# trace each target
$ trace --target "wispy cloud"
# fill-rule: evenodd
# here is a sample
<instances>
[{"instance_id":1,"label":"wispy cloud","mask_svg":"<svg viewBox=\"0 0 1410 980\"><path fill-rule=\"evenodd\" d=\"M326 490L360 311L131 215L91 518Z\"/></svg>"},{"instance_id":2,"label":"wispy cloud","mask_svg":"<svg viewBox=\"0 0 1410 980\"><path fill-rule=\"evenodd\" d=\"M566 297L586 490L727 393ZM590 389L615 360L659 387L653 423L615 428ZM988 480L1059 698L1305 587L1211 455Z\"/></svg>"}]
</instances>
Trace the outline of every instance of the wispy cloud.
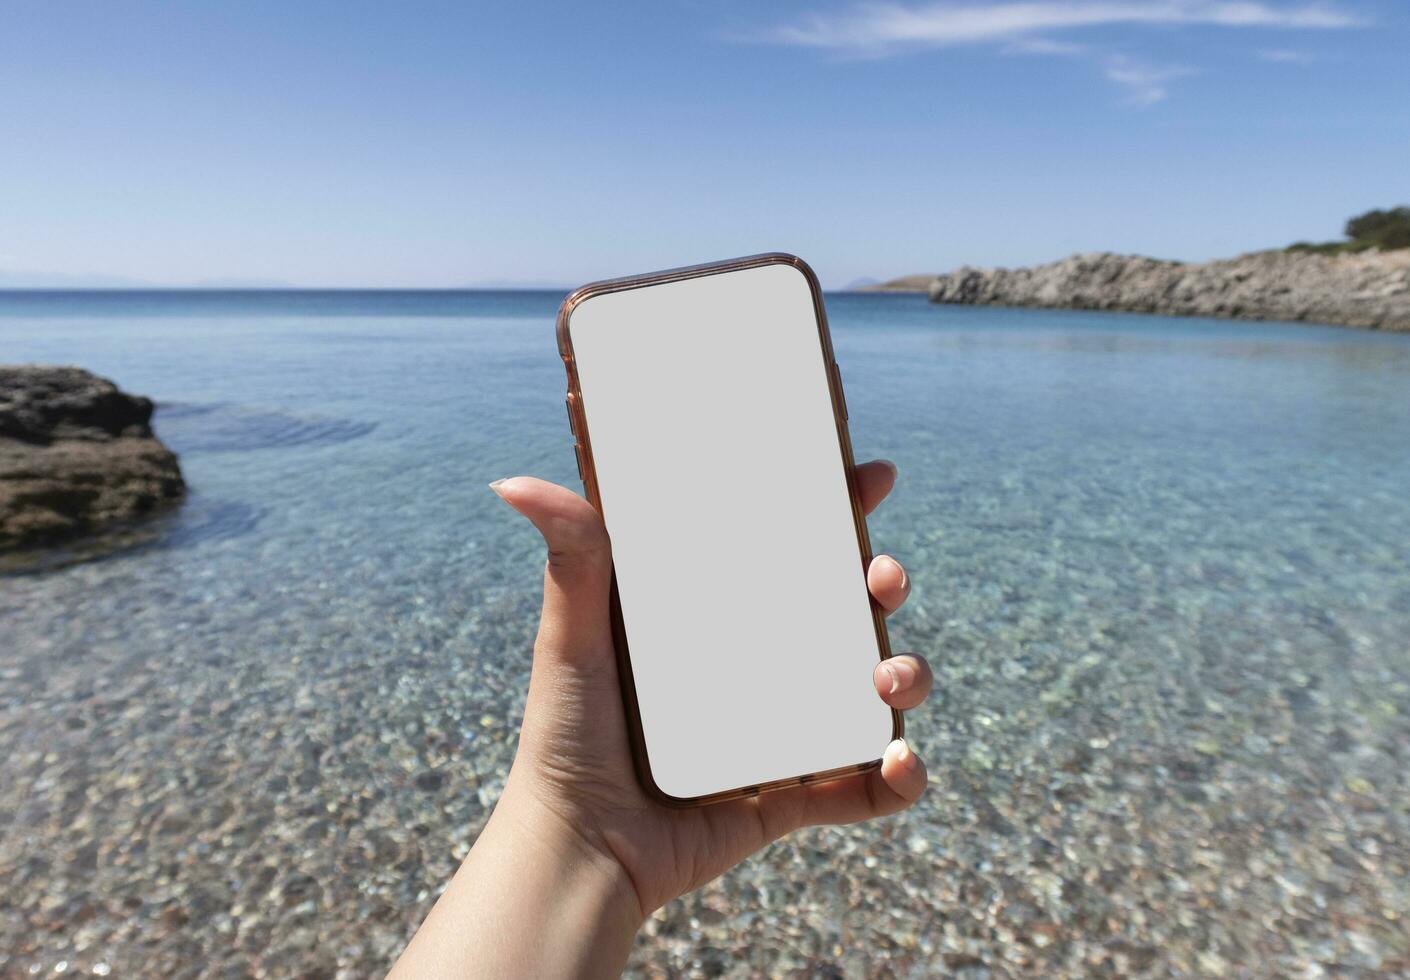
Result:
<instances>
[{"instance_id":1,"label":"wispy cloud","mask_svg":"<svg viewBox=\"0 0 1410 980\"><path fill-rule=\"evenodd\" d=\"M1365 21L1343 5L1325 0L1292 3L1267 0L1024 0L1020 2L977 3L972 0L943 0L919 5L890 2L863 3L829 14L814 14L766 32L760 39L772 43L820 49L860 57L883 57L909 50L974 45L996 46L1001 53L1085 57L1096 61L1107 78L1125 90L1131 104L1149 105L1166 98L1169 81L1198 72L1187 66L1142 64L1134 58L1056 36L1098 28L1120 26L1208 26L1232 29L1261 28L1323 30L1361 26ZM1264 60L1292 62L1301 57L1294 51L1260 52Z\"/></svg>"},{"instance_id":2,"label":"wispy cloud","mask_svg":"<svg viewBox=\"0 0 1410 980\"><path fill-rule=\"evenodd\" d=\"M1258 59L1272 63L1302 65L1309 65L1314 63L1318 60L1316 56L1306 52L1288 49L1265 49L1256 52Z\"/></svg>"},{"instance_id":3,"label":"wispy cloud","mask_svg":"<svg viewBox=\"0 0 1410 980\"><path fill-rule=\"evenodd\" d=\"M1103 58L1103 70L1105 77L1119 86L1126 92L1126 103L1138 106L1150 106L1165 99L1168 95L1168 83L1177 78L1197 74L1197 70L1186 66L1176 65L1161 66L1144 64L1124 55L1112 55Z\"/></svg>"},{"instance_id":4,"label":"wispy cloud","mask_svg":"<svg viewBox=\"0 0 1410 980\"><path fill-rule=\"evenodd\" d=\"M834 15L815 14L770 32L766 39L785 44L864 52L911 46L942 46L1008 41L1036 34L1115 25L1209 25L1235 28L1262 27L1302 29L1352 27L1362 21L1344 8L1325 2L1291 5L1242 0L1030 0L989 4L942 2L916 6L896 3L865 3Z\"/></svg>"},{"instance_id":5,"label":"wispy cloud","mask_svg":"<svg viewBox=\"0 0 1410 980\"><path fill-rule=\"evenodd\" d=\"M1002 46L999 52L1005 55L1033 55L1095 60L1100 67L1104 76L1124 91L1126 104L1141 107L1150 106L1168 97L1168 83L1178 78L1198 74L1198 70L1188 66L1151 64L1123 53L1107 53L1083 44L1037 37L1017 39Z\"/></svg>"},{"instance_id":6,"label":"wispy cloud","mask_svg":"<svg viewBox=\"0 0 1410 980\"><path fill-rule=\"evenodd\" d=\"M1017 54L1063 56L1079 56L1087 53L1088 49L1085 45L1042 37L1021 37L1007 43L1002 50L1004 54Z\"/></svg>"}]
</instances>

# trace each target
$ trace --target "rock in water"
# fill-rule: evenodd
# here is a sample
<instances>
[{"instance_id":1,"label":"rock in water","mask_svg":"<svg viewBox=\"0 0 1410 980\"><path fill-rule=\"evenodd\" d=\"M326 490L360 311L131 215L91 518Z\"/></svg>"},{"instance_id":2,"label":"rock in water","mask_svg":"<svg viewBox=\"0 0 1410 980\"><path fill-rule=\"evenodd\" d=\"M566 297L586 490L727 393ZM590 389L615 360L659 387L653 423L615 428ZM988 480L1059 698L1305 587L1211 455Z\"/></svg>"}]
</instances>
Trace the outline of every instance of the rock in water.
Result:
<instances>
[{"instance_id":1,"label":"rock in water","mask_svg":"<svg viewBox=\"0 0 1410 980\"><path fill-rule=\"evenodd\" d=\"M931 302L944 303L1130 311L1177 315L1316 322L1403 331L1410 330L1410 250L1332 255L1291 252L1254 253L1227 260L1191 264L1107 253L1079 254L1048 265L1011 269L964 268L935 278L928 289Z\"/></svg>"},{"instance_id":2,"label":"rock in water","mask_svg":"<svg viewBox=\"0 0 1410 980\"><path fill-rule=\"evenodd\" d=\"M111 382L78 368L25 365L0 367L0 550L47 544L146 515L180 499L186 490L177 459L153 434L150 423L154 405L150 399L124 393Z\"/></svg>"}]
</instances>

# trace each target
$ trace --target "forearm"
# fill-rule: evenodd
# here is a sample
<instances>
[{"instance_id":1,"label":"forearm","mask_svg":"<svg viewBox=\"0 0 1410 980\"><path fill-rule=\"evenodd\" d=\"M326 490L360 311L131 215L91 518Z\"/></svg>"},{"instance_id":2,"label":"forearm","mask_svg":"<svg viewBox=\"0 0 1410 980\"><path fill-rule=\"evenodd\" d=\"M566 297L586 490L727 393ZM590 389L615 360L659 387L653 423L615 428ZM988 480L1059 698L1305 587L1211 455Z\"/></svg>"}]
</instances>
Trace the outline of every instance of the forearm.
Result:
<instances>
[{"instance_id":1,"label":"forearm","mask_svg":"<svg viewBox=\"0 0 1410 980\"><path fill-rule=\"evenodd\" d=\"M578 838L552 815L526 801L515 800L507 792L474 847L392 971L390 980L432 977L614 977L621 974L641 919L635 892L619 865Z\"/></svg>"}]
</instances>

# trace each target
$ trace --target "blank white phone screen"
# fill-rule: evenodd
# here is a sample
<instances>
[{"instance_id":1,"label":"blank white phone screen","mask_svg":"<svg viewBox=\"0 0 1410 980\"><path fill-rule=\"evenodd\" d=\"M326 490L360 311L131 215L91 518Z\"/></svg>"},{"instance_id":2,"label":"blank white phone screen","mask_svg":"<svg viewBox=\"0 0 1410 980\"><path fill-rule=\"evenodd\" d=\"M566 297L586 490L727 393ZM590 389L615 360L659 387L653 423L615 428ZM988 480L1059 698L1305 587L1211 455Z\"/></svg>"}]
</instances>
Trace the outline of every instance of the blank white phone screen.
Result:
<instances>
[{"instance_id":1,"label":"blank white phone screen","mask_svg":"<svg viewBox=\"0 0 1410 980\"><path fill-rule=\"evenodd\" d=\"M828 370L809 283L797 266L779 263L591 296L572 309L569 327L605 522L611 539L626 637L651 775L660 791L688 799L879 759L892 733L892 717L871 681L879 652L827 379Z\"/></svg>"}]
</instances>

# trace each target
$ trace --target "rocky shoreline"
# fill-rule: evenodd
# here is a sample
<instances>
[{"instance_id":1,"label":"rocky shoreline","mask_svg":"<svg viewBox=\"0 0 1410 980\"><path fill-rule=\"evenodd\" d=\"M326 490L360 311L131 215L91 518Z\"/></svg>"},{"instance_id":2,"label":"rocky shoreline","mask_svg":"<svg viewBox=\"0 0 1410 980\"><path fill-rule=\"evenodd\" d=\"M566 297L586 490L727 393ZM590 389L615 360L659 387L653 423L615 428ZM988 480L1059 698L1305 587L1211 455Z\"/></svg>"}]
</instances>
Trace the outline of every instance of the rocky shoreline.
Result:
<instances>
[{"instance_id":1,"label":"rocky shoreline","mask_svg":"<svg viewBox=\"0 0 1410 980\"><path fill-rule=\"evenodd\" d=\"M1268 251L1204 263L1185 263L1109 253L1083 253L1050 264L1015 269L966 267L932 278L925 290L934 303L1080 309L1153 313L1167 315L1312 322L1394 331L1410 331L1410 250L1374 251L1330 255L1305 252ZM907 277L876 287L877 291L916 291L917 277Z\"/></svg>"},{"instance_id":2,"label":"rocky shoreline","mask_svg":"<svg viewBox=\"0 0 1410 980\"><path fill-rule=\"evenodd\" d=\"M152 513L180 499L186 490L176 456L157 439L149 425L154 407L150 399L125 393L111 382L76 367L0 366L0 551L47 545L96 531Z\"/></svg>"}]
</instances>

